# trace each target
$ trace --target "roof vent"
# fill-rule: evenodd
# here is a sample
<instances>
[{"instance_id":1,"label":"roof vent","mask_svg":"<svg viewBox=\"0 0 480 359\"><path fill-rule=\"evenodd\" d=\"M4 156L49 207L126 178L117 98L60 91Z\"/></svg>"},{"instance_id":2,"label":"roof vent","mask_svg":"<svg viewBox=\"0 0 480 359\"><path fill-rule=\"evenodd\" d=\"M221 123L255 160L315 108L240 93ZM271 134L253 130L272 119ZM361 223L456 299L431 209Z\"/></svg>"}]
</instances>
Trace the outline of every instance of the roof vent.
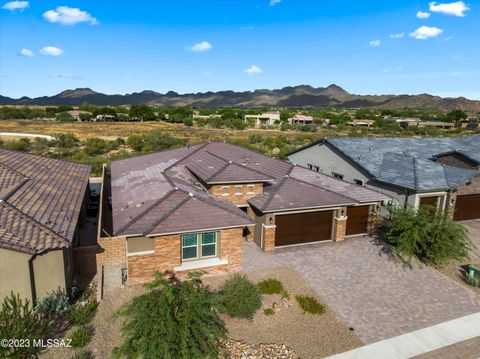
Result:
<instances>
[{"instance_id":1,"label":"roof vent","mask_svg":"<svg viewBox=\"0 0 480 359\"><path fill-rule=\"evenodd\" d=\"M176 186L175 185L174 190L178 190L178 187Z\"/></svg>"},{"instance_id":2,"label":"roof vent","mask_svg":"<svg viewBox=\"0 0 480 359\"><path fill-rule=\"evenodd\" d=\"M190 192L187 194L191 197L195 197L194 196L192 192Z\"/></svg>"},{"instance_id":3,"label":"roof vent","mask_svg":"<svg viewBox=\"0 0 480 359\"><path fill-rule=\"evenodd\" d=\"M283 177L285 178L289 178L289 175L287 174Z\"/></svg>"},{"instance_id":4,"label":"roof vent","mask_svg":"<svg viewBox=\"0 0 480 359\"><path fill-rule=\"evenodd\" d=\"M227 162L230 164L232 164L232 161Z\"/></svg>"}]
</instances>

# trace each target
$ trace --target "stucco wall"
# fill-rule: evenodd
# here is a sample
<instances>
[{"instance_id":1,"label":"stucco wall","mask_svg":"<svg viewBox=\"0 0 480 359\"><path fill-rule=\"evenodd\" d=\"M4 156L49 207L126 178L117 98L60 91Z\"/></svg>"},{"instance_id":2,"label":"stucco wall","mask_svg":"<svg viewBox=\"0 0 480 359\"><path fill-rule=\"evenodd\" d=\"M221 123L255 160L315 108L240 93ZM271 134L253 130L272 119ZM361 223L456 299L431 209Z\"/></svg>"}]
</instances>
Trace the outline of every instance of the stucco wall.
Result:
<instances>
[{"instance_id":1,"label":"stucco wall","mask_svg":"<svg viewBox=\"0 0 480 359\"><path fill-rule=\"evenodd\" d=\"M290 162L301 166L307 168L309 164L319 167L321 173L332 176L332 172L344 175L343 180L353 183L355 179L364 181L366 187L382 193L394 199L399 205L403 205L407 202L407 197L404 190L385 184L374 181L362 170L354 165L348 160L324 144L318 144L288 156Z\"/></svg>"},{"instance_id":2,"label":"stucco wall","mask_svg":"<svg viewBox=\"0 0 480 359\"><path fill-rule=\"evenodd\" d=\"M3 301L4 297L9 295L11 291L19 294L22 298L26 298L32 301L32 297L30 281L30 275L28 262L31 257L30 255L6 249L0 249L0 301Z\"/></svg>"},{"instance_id":3,"label":"stucco wall","mask_svg":"<svg viewBox=\"0 0 480 359\"><path fill-rule=\"evenodd\" d=\"M66 293L67 287L67 282L66 271L68 276L67 266L73 267L73 258L71 258L66 250L53 250L42 255L36 256L33 262L34 273L37 298L42 298L55 291L61 291ZM68 263L64 263L64 256L68 257Z\"/></svg>"}]
</instances>

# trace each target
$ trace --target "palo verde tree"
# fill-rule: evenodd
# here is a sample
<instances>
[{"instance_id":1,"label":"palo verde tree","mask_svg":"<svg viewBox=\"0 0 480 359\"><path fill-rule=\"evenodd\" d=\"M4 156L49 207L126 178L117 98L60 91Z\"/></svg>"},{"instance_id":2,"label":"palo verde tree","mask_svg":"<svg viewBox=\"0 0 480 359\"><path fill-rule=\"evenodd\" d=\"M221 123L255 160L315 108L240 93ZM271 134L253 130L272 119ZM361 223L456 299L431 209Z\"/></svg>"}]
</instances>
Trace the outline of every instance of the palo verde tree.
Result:
<instances>
[{"instance_id":1,"label":"palo verde tree","mask_svg":"<svg viewBox=\"0 0 480 359\"><path fill-rule=\"evenodd\" d=\"M465 228L437 211L431 206L422 206L418 211L411 208L389 208L390 217L387 222L386 241L395 247L393 254L411 263L412 257L416 257L422 260L425 260L436 265L441 265L451 259L459 260L465 258L473 245L469 239Z\"/></svg>"},{"instance_id":2,"label":"palo verde tree","mask_svg":"<svg viewBox=\"0 0 480 359\"><path fill-rule=\"evenodd\" d=\"M219 355L218 340L225 337L225 329L223 321L216 315L217 299L202 283L198 276L191 276L185 280L180 281L172 275L156 272L154 281L146 286L149 290L144 294L136 297L119 311L114 316L126 318L122 328L123 343L113 351L114 357L139 358L161 358L176 359L215 358Z\"/></svg>"}]
</instances>

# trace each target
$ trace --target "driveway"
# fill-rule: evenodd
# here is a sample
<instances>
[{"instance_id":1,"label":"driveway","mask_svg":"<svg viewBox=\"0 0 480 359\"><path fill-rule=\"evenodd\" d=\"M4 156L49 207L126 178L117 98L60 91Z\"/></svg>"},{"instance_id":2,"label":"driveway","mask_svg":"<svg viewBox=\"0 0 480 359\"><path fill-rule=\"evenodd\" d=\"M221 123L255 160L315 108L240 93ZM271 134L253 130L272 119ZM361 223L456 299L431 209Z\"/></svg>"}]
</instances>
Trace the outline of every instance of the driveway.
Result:
<instances>
[{"instance_id":1,"label":"driveway","mask_svg":"<svg viewBox=\"0 0 480 359\"><path fill-rule=\"evenodd\" d=\"M480 297L465 287L435 270L426 266L407 268L392 260L372 238L363 236L348 239L341 243L328 243L277 249L273 252L265 253L252 242L245 243L243 271L248 271L281 266L289 266L296 270L329 306L354 329L361 340L366 344L385 339L469 314L480 312Z\"/></svg>"}]
</instances>

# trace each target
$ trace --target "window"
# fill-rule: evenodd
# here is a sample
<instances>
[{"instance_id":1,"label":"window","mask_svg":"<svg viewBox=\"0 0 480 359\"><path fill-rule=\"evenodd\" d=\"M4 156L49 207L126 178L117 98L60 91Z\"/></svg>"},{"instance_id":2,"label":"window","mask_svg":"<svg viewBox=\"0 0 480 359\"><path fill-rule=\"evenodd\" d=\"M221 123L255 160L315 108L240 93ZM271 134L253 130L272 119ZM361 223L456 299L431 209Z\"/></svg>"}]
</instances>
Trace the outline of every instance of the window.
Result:
<instances>
[{"instance_id":1,"label":"window","mask_svg":"<svg viewBox=\"0 0 480 359\"><path fill-rule=\"evenodd\" d=\"M254 194L255 189L255 185L254 184L251 184L247 185L247 194L250 195Z\"/></svg>"},{"instance_id":2,"label":"window","mask_svg":"<svg viewBox=\"0 0 480 359\"><path fill-rule=\"evenodd\" d=\"M240 196L242 195L242 190L243 186L241 185L235 185L235 195Z\"/></svg>"},{"instance_id":3,"label":"window","mask_svg":"<svg viewBox=\"0 0 480 359\"><path fill-rule=\"evenodd\" d=\"M343 179L344 177L344 175L338 173L332 172L332 176L338 179Z\"/></svg>"},{"instance_id":4,"label":"window","mask_svg":"<svg viewBox=\"0 0 480 359\"><path fill-rule=\"evenodd\" d=\"M360 179L354 179L354 183L361 186L364 186L364 181Z\"/></svg>"},{"instance_id":5,"label":"window","mask_svg":"<svg viewBox=\"0 0 480 359\"><path fill-rule=\"evenodd\" d=\"M307 164L308 167L311 171L313 169L313 165L311 164Z\"/></svg>"},{"instance_id":6,"label":"window","mask_svg":"<svg viewBox=\"0 0 480 359\"><path fill-rule=\"evenodd\" d=\"M313 170L317 172L319 172L320 168L319 170L319 166L313 166Z\"/></svg>"},{"instance_id":7,"label":"window","mask_svg":"<svg viewBox=\"0 0 480 359\"><path fill-rule=\"evenodd\" d=\"M182 260L191 260L204 258L208 258L217 256L217 232L203 232L205 233L191 234L186 234L181 236L182 244Z\"/></svg>"},{"instance_id":8,"label":"window","mask_svg":"<svg viewBox=\"0 0 480 359\"><path fill-rule=\"evenodd\" d=\"M222 186L222 195L224 196L228 196L229 194L229 186Z\"/></svg>"}]
</instances>

